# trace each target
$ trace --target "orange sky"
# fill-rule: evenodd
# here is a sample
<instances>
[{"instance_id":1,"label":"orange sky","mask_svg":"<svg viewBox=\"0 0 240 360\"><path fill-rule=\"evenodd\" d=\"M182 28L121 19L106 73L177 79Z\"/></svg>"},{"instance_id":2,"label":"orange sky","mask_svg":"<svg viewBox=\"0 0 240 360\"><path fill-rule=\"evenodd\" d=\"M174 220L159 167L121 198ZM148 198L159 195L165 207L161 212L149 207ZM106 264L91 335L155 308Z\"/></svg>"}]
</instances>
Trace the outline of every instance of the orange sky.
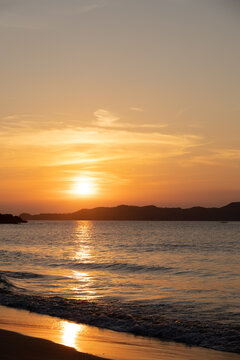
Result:
<instances>
[{"instance_id":1,"label":"orange sky","mask_svg":"<svg viewBox=\"0 0 240 360\"><path fill-rule=\"evenodd\" d=\"M0 3L1 84L0 131L0 212L74 211L83 207L110 206L121 204L152 204L163 206L221 205L240 199L240 149L239 144L240 122L240 66L240 5L234 0L191 1L187 0L78 0L40 1L34 0L11 1ZM87 189L85 193L81 190L82 182Z\"/></svg>"}]
</instances>

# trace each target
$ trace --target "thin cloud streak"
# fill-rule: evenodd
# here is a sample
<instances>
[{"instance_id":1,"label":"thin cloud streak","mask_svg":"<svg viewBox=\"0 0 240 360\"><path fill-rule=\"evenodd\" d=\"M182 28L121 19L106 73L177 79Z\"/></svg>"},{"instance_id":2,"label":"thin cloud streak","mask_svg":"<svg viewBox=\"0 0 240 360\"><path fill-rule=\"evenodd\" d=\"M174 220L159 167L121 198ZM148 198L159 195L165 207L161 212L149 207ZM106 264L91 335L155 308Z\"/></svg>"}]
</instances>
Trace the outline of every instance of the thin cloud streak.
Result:
<instances>
[{"instance_id":1,"label":"thin cloud streak","mask_svg":"<svg viewBox=\"0 0 240 360\"><path fill-rule=\"evenodd\" d=\"M113 126L119 119L116 115L107 110L103 109L98 109L98 110L94 112L95 119L96 119L94 123L95 123L95 125L103 127Z\"/></svg>"},{"instance_id":2,"label":"thin cloud streak","mask_svg":"<svg viewBox=\"0 0 240 360\"><path fill-rule=\"evenodd\" d=\"M74 16L83 15L104 7L108 4L109 0L80 0L76 1L68 0L61 0L57 1L51 0L9 0L8 1L0 0L0 27L7 29L16 28L29 30L34 29L43 29L59 25L68 18Z\"/></svg>"},{"instance_id":3,"label":"thin cloud streak","mask_svg":"<svg viewBox=\"0 0 240 360\"><path fill-rule=\"evenodd\" d=\"M14 140L15 145L26 145L37 146L42 144L46 144L49 146L56 145L54 146L73 144L97 144L95 145L114 144L157 144L177 146L185 146L189 147L197 145L195 143L201 139L197 136L193 135L171 135L157 132L147 133L135 133L133 137L131 132L123 130L116 130L110 129L106 131L102 129L86 128L84 127L77 130L66 129L58 130L26 132L22 132L19 137L17 133L15 136L9 134L5 136L5 142L10 141L10 139Z\"/></svg>"},{"instance_id":4,"label":"thin cloud streak","mask_svg":"<svg viewBox=\"0 0 240 360\"><path fill-rule=\"evenodd\" d=\"M138 107L131 107L130 110L138 112L144 112L144 110L142 108Z\"/></svg>"},{"instance_id":5,"label":"thin cloud streak","mask_svg":"<svg viewBox=\"0 0 240 360\"><path fill-rule=\"evenodd\" d=\"M185 165L189 166L194 165L200 165L198 164L213 166L222 166L224 163L224 166L231 167L239 167L240 165L240 149L235 149L223 148L221 149L211 149L205 150L205 154L201 155L191 156L186 160Z\"/></svg>"}]
</instances>

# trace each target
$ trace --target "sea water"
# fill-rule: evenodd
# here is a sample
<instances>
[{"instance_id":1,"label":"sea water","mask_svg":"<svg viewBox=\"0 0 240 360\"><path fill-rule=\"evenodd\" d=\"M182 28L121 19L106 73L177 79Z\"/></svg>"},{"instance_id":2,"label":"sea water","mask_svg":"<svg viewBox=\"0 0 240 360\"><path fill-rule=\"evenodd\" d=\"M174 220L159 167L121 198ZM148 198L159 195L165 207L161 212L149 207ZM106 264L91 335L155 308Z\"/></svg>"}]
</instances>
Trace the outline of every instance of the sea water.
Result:
<instances>
[{"instance_id":1,"label":"sea water","mask_svg":"<svg viewBox=\"0 0 240 360\"><path fill-rule=\"evenodd\" d=\"M44 314L60 317L64 319L133 334L180 342L191 345L198 345L224 351L240 352L240 270L240 222L200 222L70 221L32 221L19 225L0 225L0 304Z\"/></svg>"}]
</instances>

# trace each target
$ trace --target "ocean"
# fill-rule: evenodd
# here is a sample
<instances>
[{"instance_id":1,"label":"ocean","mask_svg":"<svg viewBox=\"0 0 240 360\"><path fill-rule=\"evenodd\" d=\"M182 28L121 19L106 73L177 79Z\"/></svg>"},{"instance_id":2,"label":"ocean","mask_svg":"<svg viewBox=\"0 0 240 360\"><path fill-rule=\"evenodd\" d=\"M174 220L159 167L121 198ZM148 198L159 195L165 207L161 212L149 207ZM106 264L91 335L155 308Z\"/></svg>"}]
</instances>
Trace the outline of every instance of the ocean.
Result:
<instances>
[{"instance_id":1,"label":"ocean","mask_svg":"<svg viewBox=\"0 0 240 360\"><path fill-rule=\"evenodd\" d=\"M162 222L140 221L30 221L23 225L0 225L0 304L41 314L49 315L76 322L147 337L151 337L205 347L223 351L240 353L240 232L240 222Z\"/></svg>"}]
</instances>

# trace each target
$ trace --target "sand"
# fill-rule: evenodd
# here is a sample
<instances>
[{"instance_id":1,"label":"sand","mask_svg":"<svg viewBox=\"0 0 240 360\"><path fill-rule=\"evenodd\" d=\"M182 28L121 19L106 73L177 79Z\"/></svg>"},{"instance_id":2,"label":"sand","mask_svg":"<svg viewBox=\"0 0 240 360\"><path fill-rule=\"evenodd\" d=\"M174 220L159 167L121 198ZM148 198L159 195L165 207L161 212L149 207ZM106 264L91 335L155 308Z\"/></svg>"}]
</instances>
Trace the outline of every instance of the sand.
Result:
<instances>
[{"instance_id":1,"label":"sand","mask_svg":"<svg viewBox=\"0 0 240 360\"><path fill-rule=\"evenodd\" d=\"M103 360L101 358L91 355L81 353L72 348L62 345L57 344L50 341L27 336L12 332L0 329L0 354L1 360L56 360Z\"/></svg>"},{"instance_id":2,"label":"sand","mask_svg":"<svg viewBox=\"0 0 240 360\"><path fill-rule=\"evenodd\" d=\"M7 330L7 332L1 330L0 335L0 360L39 360L84 359L88 360L108 358L114 360L200 360L204 359L211 360L240 360L240 354L229 353L196 347L188 347L183 344L178 344L171 342L165 342L155 339L136 337L132 335L94 327L82 324L78 324L57 318L31 313L27 311L14 309L0 306L0 329Z\"/></svg>"}]
</instances>

